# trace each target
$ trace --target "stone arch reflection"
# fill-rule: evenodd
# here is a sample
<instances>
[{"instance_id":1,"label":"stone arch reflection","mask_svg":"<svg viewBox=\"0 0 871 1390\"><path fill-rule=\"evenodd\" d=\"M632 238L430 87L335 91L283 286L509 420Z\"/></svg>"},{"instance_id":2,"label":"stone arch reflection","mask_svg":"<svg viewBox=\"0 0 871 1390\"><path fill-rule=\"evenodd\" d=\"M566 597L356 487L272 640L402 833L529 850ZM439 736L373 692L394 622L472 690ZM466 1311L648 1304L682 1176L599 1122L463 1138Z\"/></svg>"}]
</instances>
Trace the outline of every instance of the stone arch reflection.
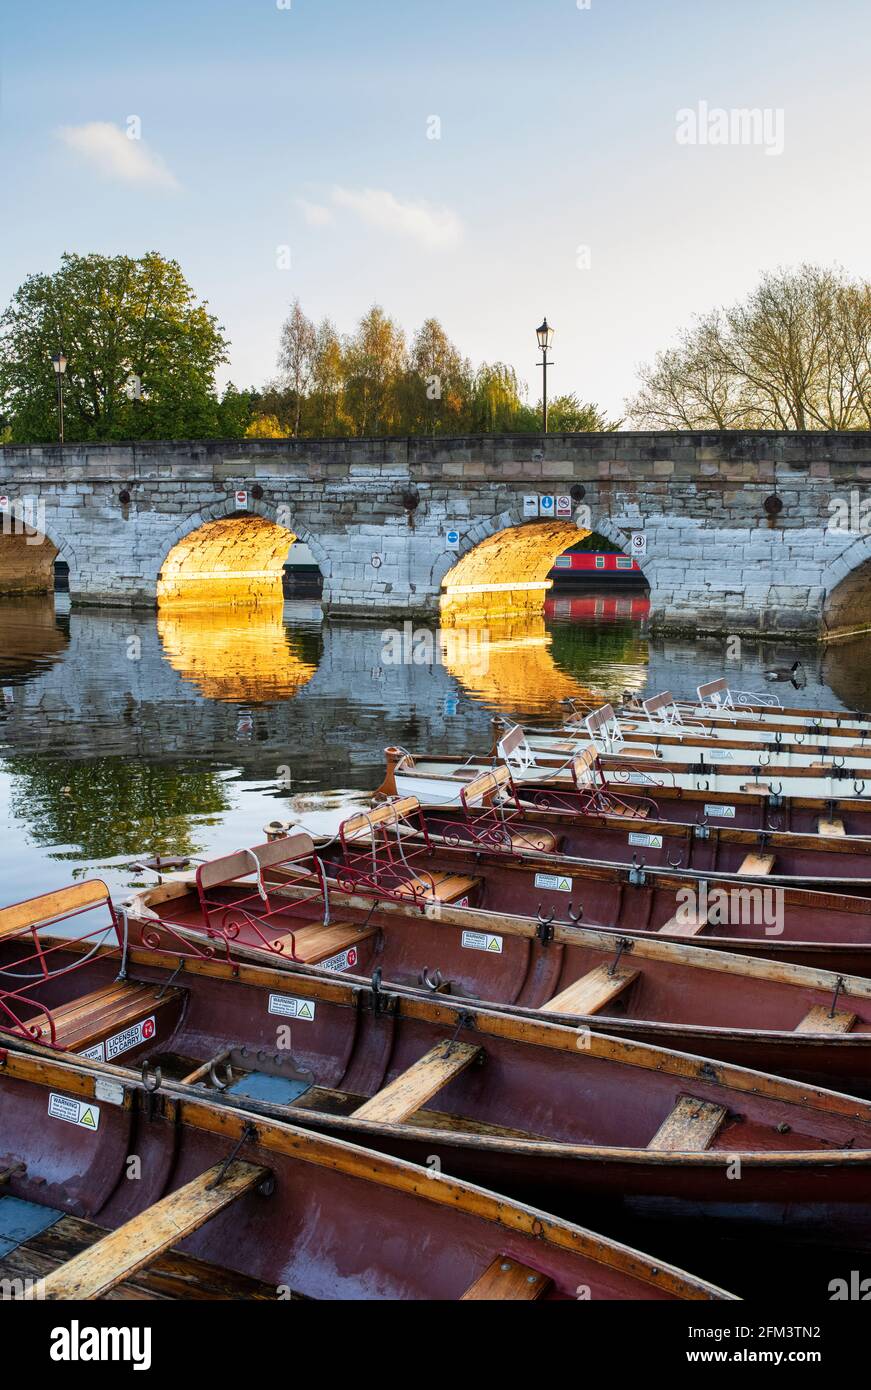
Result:
<instances>
[{"instance_id":1,"label":"stone arch reflection","mask_svg":"<svg viewBox=\"0 0 871 1390\"><path fill-rule=\"evenodd\" d=\"M157 626L165 660L209 700L250 704L272 703L293 698L316 674L319 656L319 640L307 641L303 634L291 632L285 624L283 603L281 599L244 609L164 606L158 610Z\"/></svg>"}]
</instances>

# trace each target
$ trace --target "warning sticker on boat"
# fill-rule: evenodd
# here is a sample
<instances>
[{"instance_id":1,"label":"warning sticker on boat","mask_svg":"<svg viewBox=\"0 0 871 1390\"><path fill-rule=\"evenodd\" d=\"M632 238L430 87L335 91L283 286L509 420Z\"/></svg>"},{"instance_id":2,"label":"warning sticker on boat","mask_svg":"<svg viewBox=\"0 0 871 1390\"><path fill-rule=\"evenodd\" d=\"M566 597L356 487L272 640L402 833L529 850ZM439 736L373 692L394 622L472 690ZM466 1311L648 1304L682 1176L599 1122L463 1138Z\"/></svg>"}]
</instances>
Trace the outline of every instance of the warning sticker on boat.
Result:
<instances>
[{"instance_id":1,"label":"warning sticker on boat","mask_svg":"<svg viewBox=\"0 0 871 1390\"><path fill-rule=\"evenodd\" d=\"M723 761L734 761L734 756L731 751L723 749L715 750L708 750L708 756L712 761L716 760Z\"/></svg>"},{"instance_id":2,"label":"warning sticker on boat","mask_svg":"<svg viewBox=\"0 0 871 1390\"><path fill-rule=\"evenodd\" d=\"M539 873L535 875L535 886L546 890L560 892L572 892L573 880L567 876Z\"/></svg>"},{"instance_id":3,"label":"warning sticker on boat","mask_svg":"<svg viewBox=\"0 0 871 1390\"><path fill-rule=\"evenodd\" d=\"M318 963L319 968L337 972L342 972L354 968L358 962L358 952L356 948L352 947L336 955Z\"/></svg>"},{"instance_id":4,"label":"warning sticker on boat","mask_svg":"<svg viewBox=\"0 0 871 1390\"><path fill-rule=\"evenodd\" d=\"M503 953L503 937L496 935L471 931L463 931L461 939L461 944L463 948L498 954Z\"/></svg>"},{"instance_id":5,"label":"warning sticker on boat","mask_svg":"<svg viewBox=\"0 0 871 1390\"><path fill-rule=\"evenodd\" d=\"M736 815L736 807L732 805L724 805L706 804L704 807L704 814L709 817L732 818L734 819Z\"/></svg>"},{"instance_id":6,"label":"warning sticker on boat","mask_svg":"<svg viewBox=\"0 0 871 1390\"><path fill-rule=\"evenodd\" d=\"M302 998L270 994L269 999L268 1011L272 1014L304 1021L314 1021L317 1006L314 1001Z\"/></svg>"},{"instance_id":7,"label":"warning sticker on boat","mask_svg":"<svg viewBox=\"0 0 871 1390\"><path fill-rule=\"evenodd\" d=\"M152 1040L156 1034L156 1018L152 1016L133 1025L121 1032L85 1050L78 1055L85 1059L101 1061L110 1061L122 1054Z\"/></svg>"},{"instance_id":8,"label":"warning sticker on boat","mask_svg":"<svg viewBox=\"0 0 871 1390\"><path fill-rule=\"evenodd\" d=\"M100 1115L100 1107L86 1101L80 1101L61 1095L53 1093L49 1096L48 1112L51 1117L94 1131L98 1130Z\"/></svg>"},{"instance_id":9,"label":"warning sticker on boat","mask_svg":"<svg viewBox=\"0 0 871 1390\"><path fill-rule=\"evenodd\" d=\"M630 833L628 839L629 846L633 846L657 849L661 849L663 845L663 837L659 835L636 833Z\"/></svg>"}]
</instances>

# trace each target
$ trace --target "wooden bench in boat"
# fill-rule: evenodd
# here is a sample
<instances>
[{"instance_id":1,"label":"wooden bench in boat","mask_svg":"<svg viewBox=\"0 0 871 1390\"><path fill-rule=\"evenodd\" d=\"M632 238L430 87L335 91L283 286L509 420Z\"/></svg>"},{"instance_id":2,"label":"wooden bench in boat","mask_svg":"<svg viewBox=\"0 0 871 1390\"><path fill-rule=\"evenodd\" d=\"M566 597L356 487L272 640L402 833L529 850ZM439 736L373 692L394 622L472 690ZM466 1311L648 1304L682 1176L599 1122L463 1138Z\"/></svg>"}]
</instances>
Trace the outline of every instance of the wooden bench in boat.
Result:
<instances>
[{"instance_id":1,"label":"wooden bench in boat","mask_svg":"<svg viewBox=\"0 0 871 1390\"><path fill-rule=\"evenodd\" d=\"M126 981L117 981L112 984L51 1010L51 1019L54 1024L56 1045L67 1050L78 1051L90 1048L115 1033L123 1031L173 1005L180 992L176 989L166 990L163 986L138 984ZM28 1029L40 1028L42 1038L51 1039L51 1028L46 1013L26 1020Z\"/></svg>"},{"instance_id":2,"label":"wooden bench in boat","mask_svg":"<svg viewBox=\"0 0 871 1390\"><path fill-rule=\"evenodd\" d=\"M293 952L296 962L314 966L363 942L377 934L378 926L371 926L365 929L357 924L345 922L326 926L319 924L303 926L291 933L277 937L271 942L272 948L278 951Z\"/></svg>"},{"instance_id":3,"label":"wooden bench in boat","mask_svg":"<svg viewBox=\"0 0 871 1390\"><path fill-rule=\"evenodd\" d=\"M592 1015L598 1012L627 989L639 976L640 970L620 968L611 971L611 966L603 963L575 982L542 1006L540 1013L550 1013Z\"/></svg>"},{"instance_id":4,"label":"wooden bench in boat","mask_svg":"<svg viewBox=\"0 0 871 1390\"><path fill-rule=\"evenodd\" d=\"M442 871L431 874L424 872L390 888L391 894L398 897L419 899L423 897L447 904L454 904L471 895L480 885L481 879Z\"/></svg>"},{"instance_id":5,"label":"wooden bench in boat","mask_svg":"<svg viewBox=\"0 0 871 1390\"><path fill-rule=\"evenodd\" d=\"M229 1166L218 1165L146 1210L53 1272L41 1284L25 1293L25 1299L75 1300L100 1298L200 1228L221 1211L269 1177L269 1169L235 1159Z\"/></svg>"},{"instance_id":6,"label":"wooden bench in boat","mask_svg":"<svg viewBox=\"0 0 871 1390\"><path fill-rule=\"evenodd\" d=\"M737 871L740 876L764 876L770 874L775 864L775 856L772 854L749 852L742 861Z\"/></svg>"},{"instance_id":7,"label":"wooden bench in boat","mask_svg":"<svg viewBox=\"0 0 871 1390\"><path fill-rule=\"evenodd\" d=\"M397 829L407 822L410 816L420 812L420 803L418 797L411 796L388 801L368 811L358 813L342 822L341 831L343 842L355 840L372 832L379 827L386 829Z\"/></svg>"},{"instance_id":8,"label":"wooden bench in boat","mask_svg":"<svg viewBox=\"0 0 871 1390\"><path fill-rule=\"evenodd\" d=\"M506 1256L500 1256L495 1259L475 1282L463 1293L461 1301L533 1301L544 1297L553 1284L550 1278Z\"/></svg>"},{"instance_id":9,"label":"wooden bench in boat","mask_svg":"<svg viewBox=\"0 0 871 1390\"><path fill-rule=\"evenodd\" d=\"M830 1008L824 1005L819 1005L811 1009L794 1030L798 1033L824 1033L837 1034L850 1033L857 1021L857 1015L844 1011L837 1011L832 1015Z\"/></svg>"},{"instance_id":10,"label":"wooden bench in boat","mask_svg":"<svg viewBox=\"0 0 871 1390\"><path fill-rule=\"evenodd\" d=\"M473 1063L482 1053L481 1046L445 1040L437 1044L411 1067L400 1075L354 1112L354 1118L393 1124L402 1123L423 1106L428 1100Z\"/></svg>"},{"instance_id":11,"label":"wooden bench in boat","mask_svg":"<svg viewBox=\"0 0 871 1390\"><path fill-rule=\"evenodd\" d=\"M657 930L657 934L664 934L685 937L692 937L701 933L708 925L708 911L703 912L685 910L676 914Z\"/></svg>"},{"instance_id":12,"label":"wooden bench in boat","mask_svg":"<svg viewBox=\"0 0 871 1390\"><path fill-rule=\"evenodd\" d=\"M817 833L822 836L832 838L845 836L845 826L843 820L839 818L819 818L817 822Z\"/></svg>"},{"instance_id":13,"label":"wooden bench in boat","mask_svg":"<svg viewBox=\"0 0 871 1390\"><path fill-rule=\"evenodd\" d=\"M670 1152L703 1152L711 1146L728 1113L727 1109L712 1102L685 1095L680 1097L673 1109L665 1119L647 1147L649 1151Z\"/></svg>"}]
</instances>

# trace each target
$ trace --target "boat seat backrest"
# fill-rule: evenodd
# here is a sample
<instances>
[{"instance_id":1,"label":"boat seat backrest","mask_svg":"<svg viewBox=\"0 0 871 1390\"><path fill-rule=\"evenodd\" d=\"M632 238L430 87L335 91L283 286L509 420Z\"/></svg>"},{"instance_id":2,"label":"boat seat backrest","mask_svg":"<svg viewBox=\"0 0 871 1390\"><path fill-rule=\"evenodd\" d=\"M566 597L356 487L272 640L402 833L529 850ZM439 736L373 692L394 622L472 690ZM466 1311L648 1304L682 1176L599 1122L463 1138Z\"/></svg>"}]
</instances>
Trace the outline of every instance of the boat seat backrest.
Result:
<instances>
[{"instance_id":1,"label":"boat seat backrest","mask_svg":"<svg viewBox=\"0 0 871 1390\"><path fill-rule=\"evenodd\" d=\"M573 756L571 765L573 780L577 787L587 786L595 783L595 774L598 758L598 752L594 745L590 744Z\"/></svg>"},{"instance_id":2,"label":"boat seat backrest","mask_svg":"<svg viewBox=\"0 0 871 1390\"><path fill-rule=\"evenodd\" d=\"M511 777L510 771L506 764L494 769L486 771L462 788L461 793L461 801L465 809L482 805L486 802L502 797L509 790Z\"/></svg>"},{"instance_id":3,"label":"boat seat backrest","mask_svg":"<svg viewBox=\"0 0 871 1390\"><path fill-rule=\"evenodd\" d=\"M387 801L372 810L359 813L345 820L340 829L340 834L343 840L372 836L376 827L397 828L420 810L420 803L418 798L412 796Z\"/></svg>"},{"instance_id":4,"label":"boat seat backrest","mask_svg":"<svg viewBox=\"0 0 871 1390\"><path fill-rule=\"evenodd\" d=\"M718 679L699 686L696 691L701 705L710 704L716 706L723 705L727 706L731 705L731 699L728 681L724 676Z\"/></svg>"},{"instance_id":5,"label":"boat seat backrest","mask_svg":"<svg viewBox=\"0 0 871 1390\"><path fill-rule=\"evenodd\" d=\"M667 724L682 724L683 720L673 695L670 691L665 691L654 697L643 702L643 708L651 723L655 723L655 716Z\"/></svg>"},{"instance_id":6,"label":"boat seat backrest","mask_svg":"<svg viewBox=\"0 0 871 1390\"><path fill-rule=\"evenodd\" d=\"M623 744L624 740L620 724L612 705L607 704L587 717L586 726L591 739L597 744L601 743L610 749Z\"/></svg>"},{"instance_id":7,"label":"boat seat backrest","mask_svg":"<svg viewBox=\"0 0 871 1390\"><path fill-rule=\"evenodd\" d=\"M506 733L497 746L497 752L500 758L510 766L518 766L522 768L529 768L535 766L535 756L528 743L523 728L519 725L513 725Z\"/></svg>"},{"instance_id":8,"label":"boat seat backrest","mask_svg":"<svg viewBox=\"0 0 871 1390\"><path fill-rule=\"evenodd\" d=\"M197 883L202 891L256 874L260 881L264 870L304 859L314 853L314 842L309 834L298 832L289 836L248 849L243 849L201 865L197 872Z\"/></svg>"},{"instance_id":9,"label":"boat seat backrest","mask_svg":"<svg viewBox=\"0 0 871 1390\"><path fill-rule=\"evenodd\" d=\"M107 885L99 880L87 880L62 889L50 892L7 907L0 910L0 940L16 936L27 929L50 925L82 912L110 903L110 895Z\"/></svg>"}]
</instances>

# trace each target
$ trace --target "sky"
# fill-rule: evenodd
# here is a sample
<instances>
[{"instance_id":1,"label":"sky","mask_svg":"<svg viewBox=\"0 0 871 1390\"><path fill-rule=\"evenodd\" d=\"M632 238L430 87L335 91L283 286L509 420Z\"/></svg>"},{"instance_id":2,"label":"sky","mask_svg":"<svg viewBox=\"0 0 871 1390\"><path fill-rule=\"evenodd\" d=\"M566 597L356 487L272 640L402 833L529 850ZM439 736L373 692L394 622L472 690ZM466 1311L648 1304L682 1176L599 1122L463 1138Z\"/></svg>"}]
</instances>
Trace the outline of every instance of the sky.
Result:
<instances>
[{"instance_id":1,"label":"sky","mask_svg":"<svg viewBox=\"0 0 871 1390\"><path fill-rule=\"evenodd\" d=\"M868 125L871 7L866 0L398 0L48 0L18 3L0 19L0 154L5 198L0 230L0 305L29 273L55 270L64 251L139 254L151 249L178 259L190 283L223 324L232 346L221 380L260 385L274 374L279 329L294 296L315 321L327 315L345 333L377 301L411 333L434 315L472 361L508 361L539 396L535 329L544 314L555 328L549 393L575 392L620 419L640 364L668 345L695 314L748 295L764 271L812 260L868 276L871 222ZM740 109L764 112L757 128L727 118Z\"/></svg>"}]
</instances>

